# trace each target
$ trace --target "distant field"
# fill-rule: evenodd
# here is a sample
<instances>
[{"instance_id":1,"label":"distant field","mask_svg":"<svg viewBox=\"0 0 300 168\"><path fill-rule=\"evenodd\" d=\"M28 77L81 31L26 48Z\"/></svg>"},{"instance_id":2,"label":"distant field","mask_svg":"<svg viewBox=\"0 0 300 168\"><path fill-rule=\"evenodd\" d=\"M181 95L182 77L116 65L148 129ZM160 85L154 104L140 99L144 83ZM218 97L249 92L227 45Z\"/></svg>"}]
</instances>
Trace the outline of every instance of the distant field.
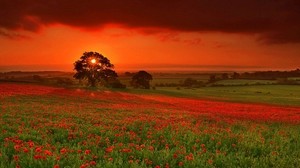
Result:
<instances>
[{"instance_id":1,"label":"distant field","mask_svg":"<svg viewBox=\"0 0 300 168\"><path fill-rule=\"evenodd\" d=\"M191 78L195 79L199 81L207 82L209 78L209 75L207 74L168 74L166 75L155 75L153 76L154 78L152 82L152 84L156 84L165 83L181 83L187 78Z\"/></svg>"},{"instance_id":2,"label":"distant field","mask_svg":"<svg viewBox=\"0 0 300 168\"><path fill-rule=\"evenodd\" d=\"M223 80L215 82L214 84L219 85L231 86L240 85L261 85L274 84L277 82L274 80L254 80L238 79L230 79L228 80Z\"/></svg>"},{"instance_id":3,"label":"distant field","mask_svg":"<svg viewBox=\"0 0 300 168\"><path fill-rule=\"evenodd\" d=\"M126 92L139 93L159 94L186 97L194 97L208 99L215 99L223 101L251 102L256 103L264 103L296 106L300 106L300 85L277 85L278 80L257 80L235 79L220 80L214 83L208 83L208 87L204 87L189 89L179 86L185 79L190 78L206 83L208 82L210 74L206 73L153 73L153 79L151 82L151 86L155 86L155 90L138 90L131 88L130 83L132 76L127 76L124 74L120 74L119 77L120 81L127 86ZM73 73L59 72L10 72L8 76L0 78L0 81L9 81L17 83L21 82L26 83L33 83L51 86L72 87L70 88L83 87L85 86L80 85L78 81L72 78ZM168 84L177 84L177 87L160 87L161 84L165 85ZM289 80L300 82L299 78L289 78ZM221 74L219 71L218 78ZM215 85L217 86L210 86Z\"/></svg>"},{"instance_id":4,"label":"distant field","mask_svg":"<svg viewBox=\"0 0 300 168\"><path fill-rule=\"evenodd\" d=\"M292 80L295 80L300 81L300 77L292 77L288 79Z\"/></svg>"},{"instance_id":5,"label":"distant field","mask_svg":"<svg viewBox=\"0 0 300 168\"><path fill-rule=\"evenodd\" d=\"M285 86L273 86L269 88L259 87L210 87L194 90L175 90L169 89L163 90L141 91L137 94L114 90L115 91L105 89L99 90L68 89L27 84L0 83L0 168L83 168L104 167L113 168L117 167L132 168L153 168L184 167L188 168L199 167L223 167L227 168L236 167L279 167L298 168L300 161L300 108L215 101L198 99L193 97L226 97L237 98L237 93L244 93L242 100L249 95L253 95L249 100L254 100L254 95L263 95L267 90L278 96L287 94L293 90L295 95L299 88L292 88ZM167 95L185 96L190 98L180 98ZM148 93L158 93L166 95L153 95ZM299 98L297 93L294 98ZM292 99L292 95L286 99ZM279 89L284 90L274 92Z\"/></svg>"},{"instance_id":6,"label":"distant field","mask_svg":"<svg viewBox=\"0 0 300 168\"><path fill-rule=\"evenodd\" d=\"M152 86L158 85L161 84L168 84L173 83L177 84L181 83L187 78L191 78L195 79L199 81L207 82L209 78L209 74L204 74L206 73L200 74L202 73L194 74L162 74L156 73L151 76L153 76L153 80L151 82ZM127 84L125 85L130 86L131 77L129 76L125 76L123 75L118 78L120 79L122 83Z\"/></svg>"},{"instance_id":7,"label":"distant field","mask_svg":"<svg viewBox=\"0 0 300 168\"><path fill-rule=\"evenodd\" d=\"M161 94L184 97L193 97L209 99L213 99L225 101L250 102L257 103L265 103L283 105L300 106L300 85L254 85L252 86L227 86L205 87L193 89L188 89L182 88L178 89L169 87L170 88L162 87L156 88L156 90L144 91L146 90L131 90L131 92L140 93Z\"/></svg>"}]
</instances>

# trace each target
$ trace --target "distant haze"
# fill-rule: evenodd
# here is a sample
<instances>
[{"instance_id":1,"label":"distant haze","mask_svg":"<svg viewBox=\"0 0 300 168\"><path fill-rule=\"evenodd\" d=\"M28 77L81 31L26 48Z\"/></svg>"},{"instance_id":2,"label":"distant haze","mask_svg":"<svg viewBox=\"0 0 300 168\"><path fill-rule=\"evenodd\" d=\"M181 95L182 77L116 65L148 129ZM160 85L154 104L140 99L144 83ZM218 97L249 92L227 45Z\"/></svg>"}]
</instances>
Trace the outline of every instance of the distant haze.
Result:
<instances>
[{"instance_id":1,"label":"distant haze","mask_svg":"<svg viewBox=\"0 0 300 168\"><path fill-rule=\"evenodd\" d=\"M297 67L296 67L292 69L286 69L282 68L274 69L266 67L242 66L233 66L211 65L134 65L136 66L130 65L115 65L115 70L119 72L123 72L127 71L131 72L135 72L139 70L146 70L152 72L204 72L211 71L209 72L218 71L252 71L273 70L290 70L297 69ZM17 71L58 71L73 72L73 65L69 64L64 64L66 65L18 65L4 66L0 66L0 72Z\"/></svg>"}]
</instances>

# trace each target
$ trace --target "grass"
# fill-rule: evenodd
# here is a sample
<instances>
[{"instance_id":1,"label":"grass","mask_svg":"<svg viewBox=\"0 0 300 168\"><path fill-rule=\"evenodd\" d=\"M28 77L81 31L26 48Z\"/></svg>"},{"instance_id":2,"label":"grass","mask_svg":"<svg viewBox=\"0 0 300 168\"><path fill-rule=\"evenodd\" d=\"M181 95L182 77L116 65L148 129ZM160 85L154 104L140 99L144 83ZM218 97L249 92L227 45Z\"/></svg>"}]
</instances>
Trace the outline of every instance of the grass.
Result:
<instances>
[{"instance_id":1,"label":"grass","mask_svg":"<svg viewBox=\"0 0 300 168\"><path fill-rule=\"evenodd\" d=\"M227 108L229 112L233 110L245 109L242 104L234 109L227 103L219 103L213 102L204 109L201 104L187 104L180 99L166 96L169 101L164 101L163 97L156 96L154 100L141 98L140 96L146 96L144 90L136 94L90 90L86 91L71 89L52 88L49 92L41 86L32 86L30 91L28 85L16 85L7 87L0 98L0 167L14 168L19 167L45 168L96 167L228 167L298 167L300 160L300 134L299 123L291 123L284 121L273 121L271 115L263 121L259 119L240 119L235 115L230 115L221 110ZM228 93L234 89L242 93L263 92L269 91L276 95L285 95L291 91L295 94L298 88L292 88L275 85L271 87L213 87L194 90L160 90L148 91L147 93L171 94L183 96L191 95L197 97L213 95L217 96L218 89L229 89ZM294 115L297 122L299 120L299 112L288 112L287 108L286 116ZM263 114L269 110L274 111L267 105L264 110L254 111ZM196 113L187 107L192 107L201 111ZM250 110L249 112L240 112L246 115L254 112ZM252 110L258 110L254 106ZM217 108L219 105L222 109Z\"/></svg>"},{"instance_id":2,"label":"grass","mask_svg":"<svg viewBox=\"0 0 300 168\"><path fill-rule=\"evenodd\" d=\"M189 97L198 98L211 99L225 101L243 102L258 103L262 103L278 105L300 106L300 85L254 85L252 86L227 86L205 87L192 89L180 88L180 89L168 87L157 87L156 90L129 90L129 92L140 94L159 94L172 96L183 97Z\"/></svg>"}]
</instances>

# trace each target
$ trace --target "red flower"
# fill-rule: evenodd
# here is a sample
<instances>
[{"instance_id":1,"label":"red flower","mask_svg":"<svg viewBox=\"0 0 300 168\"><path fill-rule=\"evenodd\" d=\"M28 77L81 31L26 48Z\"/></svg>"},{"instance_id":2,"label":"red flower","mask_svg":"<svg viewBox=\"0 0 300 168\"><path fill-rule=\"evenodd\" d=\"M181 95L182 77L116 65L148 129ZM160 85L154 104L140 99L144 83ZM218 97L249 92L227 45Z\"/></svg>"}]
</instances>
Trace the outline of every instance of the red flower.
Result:
<instances>
[{"instance_id":1,"label":"red flower","mask_svg":"<svg viewBox=\"0 0 300 168\"><path fill-rule=\"evenodd\" d=\"M23 151L24 153L28 153L30 151L25 147L24 146Z\"/></svg>"},{"instance_id":2,"label":"red flower","mask_svg":"<svg viewBox=\"0 0 300 168\"><path fill-rule=\"evenodd\" d=\"M208 161L208 165L209 163L211 165L213 162L213 160L209 159Z\"/></svg>"},{"instance_id":3,"label":"red flower","mask_svg":"<svg viewBox=\"0 0 300 168\"><path fill-rule=\"evenodd\" d=\"M148 148L150 151L154 151L154 147L153 146L149 146Z\"/></svg>"},{"instance_id":4,"label":"red flower","mask_svg":"<svg viewBox=\"0 0 300 168\"><path fill-rule=\"evenodd\" d=\"M15 145L14 148L16 151L19 151L21 146L19 145Z\"/></svg>"},{"instance_id":5,"label":"red flower","mask_svg":"<svg viewBox=\"0 0 300 168\"><path fill-rule=\"evenodd\" d=\"M43 156L39 155L34 155L34 159L39 160L39 159L43 159Z\"/></svg>"},{"instance_id":6,"label":"red flower","mask_svg":"<svg viewBox=\"0 0 300 168\"><path fill-rule=\"evenodd\" d=\"M60 151L61 154L65 154L67 151L67 149L66 148L62 148Z\"/></svg>"},{"instance_id":7,"label":"red flower","mask_svg":"<svg viewBox=\"0 0 300 168\"><path fill-rule=\"evenodd\" d=\"M91 161L90 164L90 165L95 166L96 164L96 162L95 161Z\"/></svg>"},{"instance_id":8,"label":"red flower","mask_svg":"<svg viewBox=\"0 0 300 168\"><path fill-rule=\"evenodd\" d=\"M131 149L127 148L125 148L121 150L122 152L127 153L131 152Z\"/></svg>"},{"instance_id":9,"label":"red flower","mask_svg":"<svg viewBox=\"0 0 300 168\"><path fill-rule=\"evenodd\" d=\"M194 157L192 153L188 154L190 155L185 156L186 159L190 161L195 159L194 158Z\"/></svg>"},{"instance_id":10,"label":"red flower","mask_svg":"<svg viewBox=\"0 0 300 168\"><path fill-rule=\"evenodd\" d=\"M165 146L165 149L169 150L167 149L169 149L169 145L167 143Z\"/></svg>"},{"instance_id":11,"label":"red flower","mask_svg":"<svg viewBox=\"0 0 300 168\"><path fill-rule=\"evenodd\" d=\"M44 151L45 155L50 156L52 156L52 152L48 150L46 150Z\"/></svg>"},{"instance_id":12,"label":"red flower","mask_svg":"<svg viewBox=\"0 0 300 168\"><path fill-rule=\"evenodd\" d=\"M42 152L42 147L37 147L35 150L36 153L38 153Z\"/></svg>"},{"instance_id":13,"label":"red flower","mask_svg":"<svg viewBox=\"0 0 300 168\"><path fill-rule=\"evenodd\" d=\"M179 162L178 165L179 166L183 166L183 162Z\"/></svg>"},{"instance_id":14,"label":"red flower","mask_svg":"<svg viewBox=\"0 0 300 168\"><path fill-rule=\"evenodd\" d=\"M85 164L83 164L79 167L82 168L86 168L90 165L87 163Z\"/></svg>"},{"instance_id":15,"label":"red flower","mask_svg":"<svg viewBox=\"0 0 300 168\"><path fill-rule=\"evenodd\" d=\"M19 160L19 156L18 155L14 155L13 157L14 161L18 162Z\"/></svg>"},{"instance_id":16,"label":"red flower","mask_svg":"<svg viewBox=\"0 0 300 168\"><path fill-rule=\"evenodd\" d=\"M87 155L91 153L91 150L85 150L85 154Z\"/></svg>"},{"instance_id":17,"label":"red flower","mask_svg":"<svg viewBox=\"0 0 300 168\"><path fill-rule=\"evenodd\" d=\"M30 141L29 140L28 144L30 148L34 147L34 142Z\"/></svg>"},{"instance_id":18,"label":"red flower","mask_svg":"<svg viewBox=\"0 0 300 168\"><path fill-rule=\"evenodd\" d=\"M113 151L114 147L115 146L111 146L105 149L106 154L107 153L111 153Z\"/></svg>"}]
</instances>

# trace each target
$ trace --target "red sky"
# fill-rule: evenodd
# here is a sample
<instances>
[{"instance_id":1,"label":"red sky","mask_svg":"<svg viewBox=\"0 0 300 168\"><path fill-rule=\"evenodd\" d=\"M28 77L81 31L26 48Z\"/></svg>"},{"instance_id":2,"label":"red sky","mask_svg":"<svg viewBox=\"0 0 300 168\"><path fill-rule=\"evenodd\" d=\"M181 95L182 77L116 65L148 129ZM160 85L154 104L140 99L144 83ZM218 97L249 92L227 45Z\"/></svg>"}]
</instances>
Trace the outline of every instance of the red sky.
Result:
<instances>
[{"instance_id":1,"label":"red sky","mask_svg":"<svg viewBox=\"0 0 300 168\"><path fill-rule=\"evenodd\" d=\"M230 0L226 1L210 0L175 0L171 1L133 0L114 1L110 0L92 0L88 1L76 0L71 1L63 0L48 1L44 0L13 1L7 0L0 0L0 30L0 66L12 69L17 68L47 70L72 70L72 64L86 51L96 51L109 58L117 70L132 69L189 69L198 68L214 70L233 69L292 69L299 68L300 56L300 2L293 0L280 1L268 0Z\"/></svg>"}]
</instances>

